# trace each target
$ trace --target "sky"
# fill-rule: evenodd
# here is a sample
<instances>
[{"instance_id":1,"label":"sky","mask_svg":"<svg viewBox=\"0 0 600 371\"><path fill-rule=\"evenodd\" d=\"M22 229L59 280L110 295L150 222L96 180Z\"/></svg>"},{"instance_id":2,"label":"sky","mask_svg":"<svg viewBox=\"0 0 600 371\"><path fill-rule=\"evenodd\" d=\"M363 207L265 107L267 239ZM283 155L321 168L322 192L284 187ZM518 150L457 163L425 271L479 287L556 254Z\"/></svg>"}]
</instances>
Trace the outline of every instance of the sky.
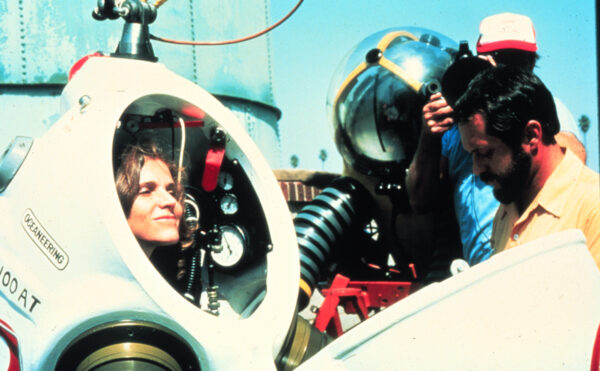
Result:
<instances>
[{"instance_id":1,"label":"sky","mask_svg":"<svg viewBox=\"0 0 600 371\"><path fill-rule=\"evenodd\" d=\"M298 168L341 172L342 162L332 138L326 103L327 92L335 71L345 55L362 40L372 34L391 27L414 26L430 29L446 35L456 41L467 40L473 51L478 35L479 22L486 16L503 12L519 13L529 16L534 22L540 59L534 72L538 75L554 95L568 107L576 120L585 114L590 118L591 127L584 139L588 155L587 165L598 171L599 167L598 122L598 91L595 6L592 0L581 0L569 2L530 0L507 0L500 2L428 0L415 1L393 0L325 0L305 0L294 15L270 33L275 103L283 113L279 122L283 168L290 167L290 157L295 153L300 159ZM276 22L294 7L298 0L271 0L271 23ZM324 164L319 159L319 151L324 148L329 155Z\"/></svg>"}]
</instances>

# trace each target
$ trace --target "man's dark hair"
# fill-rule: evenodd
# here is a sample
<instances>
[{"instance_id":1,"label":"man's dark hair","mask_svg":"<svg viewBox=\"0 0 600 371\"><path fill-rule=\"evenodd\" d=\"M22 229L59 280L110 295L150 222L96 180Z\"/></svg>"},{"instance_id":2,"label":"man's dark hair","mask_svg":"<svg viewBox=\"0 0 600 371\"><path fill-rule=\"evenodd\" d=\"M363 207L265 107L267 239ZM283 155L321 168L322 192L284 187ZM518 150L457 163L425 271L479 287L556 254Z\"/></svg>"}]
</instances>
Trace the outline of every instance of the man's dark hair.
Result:
<instances>
[{"instance_id":1,"label":"man's dark hair","mask_svg":"<svg viewBox=\"0 0 600 371\"><path fill-rule=\"evenodd\" d=\"M454 108L455 120L460 123L476 113L482 113L486 122L486 134L497 137L512 149L516 148L520 143L523 133L523 129L529 120L535 120L541 123L543 143L548 144L554 143L554 137L559 131L560 127L553 96L539 78L530 72L518 67L501 65L495 68L488 68L479 73L470 83L466 91L457 101Z\"/></svg>"},{"instance_id":2,"label":"man's dark hair","mask_svg":"<svg viewBox=\"0 0 600 371\"><path fill-rule=\"evenodd\" d=\"M535 66L539 56L536 52L532 52L518 49L500 49L493 51L482 54L488 54L492 56L497 64L500 64L513 66L517 66L527 70L533 72Z\"/></svg>"}]
</instances>

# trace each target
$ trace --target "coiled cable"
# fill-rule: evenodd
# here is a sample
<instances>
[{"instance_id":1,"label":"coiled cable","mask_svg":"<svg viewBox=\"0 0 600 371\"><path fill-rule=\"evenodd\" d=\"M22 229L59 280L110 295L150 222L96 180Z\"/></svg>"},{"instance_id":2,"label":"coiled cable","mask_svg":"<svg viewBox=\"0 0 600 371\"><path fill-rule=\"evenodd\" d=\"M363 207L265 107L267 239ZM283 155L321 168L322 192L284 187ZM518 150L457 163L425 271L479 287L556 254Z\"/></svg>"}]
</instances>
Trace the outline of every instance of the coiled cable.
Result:
<instances>
[{"instance_id":1,"label":"coiled cable","mask_svg":"<svg viewBox=\"0 0 600 371\"><path fill-rule=\"evenodd\" d=\"M184 200L184 222L190 230L194 231L192 237L192 244L189 246L191 257L187 263L184 297L194 304L199 305L200 294L202 290L201 273L200 265L201 257L201 250L198 243L198 228L200 216L200 209L196 200L191 194L187 193L186 192Z\"/></svg>"},{"instance_id":2,"label":"coiled cable","mask_svg":"<svg viewBox=\"0 0 600 371\"><path fill-rule=\"evenodd\" d=\"M370 218L370 211L374 204L368 191L355 179L348 177L339 177L331 183L309 204L300 210L294 219L294 223L300 254L301 275L298 307L300 311L307 305L321 275L330 262L332 255L344 236L359 228L363 227Z\"/></svg>"}]
</instances>

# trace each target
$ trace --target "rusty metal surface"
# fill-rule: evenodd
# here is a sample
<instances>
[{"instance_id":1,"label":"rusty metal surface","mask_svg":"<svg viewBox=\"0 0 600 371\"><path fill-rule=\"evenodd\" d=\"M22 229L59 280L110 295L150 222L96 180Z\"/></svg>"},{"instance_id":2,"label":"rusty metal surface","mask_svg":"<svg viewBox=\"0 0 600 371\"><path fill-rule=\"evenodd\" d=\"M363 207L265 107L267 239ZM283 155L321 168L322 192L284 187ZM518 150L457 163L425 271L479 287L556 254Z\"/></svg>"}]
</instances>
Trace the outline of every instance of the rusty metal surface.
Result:
<instances>
[{"instance_id":1,"label":"rusty metal surface","mask_svg":"<svg viewBox=\"0 0 600 371\"><path fill-rule=\"evenodd\" d=\"M70 67L82 57L98 51L108 54L113 53L119 43L124 21L95 21L91 15L96 1L81 1L59 0L48 2L36 2L21 0L0 0L0 108L11 124L3 123L0 129L0 149L16 135L40 136L55 121L59 103L55 90L66 84ZM271 166L278 167L280 162L278 119L280 115L273 98L270 47L270 34L250 41L226 46L181 46L153 41L152 46L159 61L178 74L196 83L220 98L240 119L251 136L263 150ZM269 18L270 0L172 0L159 8L157 20L150 26L150 32L157 36L172 39L210 41L235 39L260 31L271 24Z\"/></svg>"},{"instance_id":2,"label":"rusty metal surface","mask_svg":"<svg viewBox=\"0 0 600 371\"><path fill-rule=\"evenodd\" d=\"M70 1L36 2L20 0L0 0L0 29L4 30L0 38L0 84L59 84L67 82L67 74L73 63L83 56L98 51L109 53L116 49L123 26L123 21L96 21L90 16L95 5L93 1L83 2ZM153 47L159 61L177 73L197 83L217 95L226 95L274 105L271 81L270 34L244 43L224 46L182 46L152 41ZM151 33L165 38L187 40L228 40L254 33L268 26L269 0L244 1L236 0L213 1L209 0L169 1L159 9L158 18L150 27Z\"/></svg>"}]
</instances>

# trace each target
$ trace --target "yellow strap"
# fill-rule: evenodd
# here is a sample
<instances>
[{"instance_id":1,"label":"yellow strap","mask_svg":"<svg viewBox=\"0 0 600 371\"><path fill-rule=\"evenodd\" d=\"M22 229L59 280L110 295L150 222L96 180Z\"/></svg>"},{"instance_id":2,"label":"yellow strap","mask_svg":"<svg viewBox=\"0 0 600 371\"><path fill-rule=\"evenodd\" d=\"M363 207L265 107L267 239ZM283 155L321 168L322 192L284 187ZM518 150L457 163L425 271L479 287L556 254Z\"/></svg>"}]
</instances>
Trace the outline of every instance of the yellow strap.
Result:
<instances>
[{"instance_id":1,"label":"yellow strap","mask_svg":"<svg viewBox=\"0 0 600 371\"><path fill-rule=\"evenodd\" d=\"M421 88L422 83L411 78L408 73L401 68L382 56L378 63L380 65L393 73L406 83L417 92ZM348 75L341 85L337 93L333 102L333 106L335 111L339 99L344 92L352 87L356 81L354 80L364 71L371 66L365 62L362 62ZM398 37L404 36L416 41L417 37L411 33L406 31L397 31L386 34L377 45L377 49L381 50L382 52L386 50L390 43Z\"/></svg>"},{"instance_id":2,"label":"yellow strap","mask_svg":"<svg viewBox=\"0 0 600 371\"><path fill-rule=\"evenodd\" d=\"M358 66L349 74L341 85L336 95L334 102L334 107L336 107L338 100L342 94L344 92L351 87L354 83L356 77L370 66L365 62L363 62Z\"/></svg>"},{"instance_id":3,"label":"yellow strap","mask_svg":"<svg viewBox=\"0 0 600 371\"><path fill-rule=\"evenodd\" d=\"M417 37L411 33L406 31L394 31L396 32L391 32L385 35L380 41L377 45L377 48L381 50L382 52L386 50L390 43L398 37L403 36L405 36L415 41L417 41Z\"/></svg>"},{"instance_id":4,"label":"yellow strap","mask_svg":"<svg viewBox=\"0 0 600 371\"><path fill-rule=\"evenodd\" d=\"M379 60L379 65L380 65L397 76L402 80L414 90L418 92L423 84L423 83L419 81L412 78L409 73L400 67L384 57Z\"/></svg>"},{"instance_id":5,"label":"yellow strap","mask_svg":"<svg viewBox=\"0 0 600 371\"><path fill-rule=\"evenodd\" d=\"M300 289L306 293L309 299L312 295L312 290L308 284L301 278L299 283Z\"/></svg>"}]
</instances>

